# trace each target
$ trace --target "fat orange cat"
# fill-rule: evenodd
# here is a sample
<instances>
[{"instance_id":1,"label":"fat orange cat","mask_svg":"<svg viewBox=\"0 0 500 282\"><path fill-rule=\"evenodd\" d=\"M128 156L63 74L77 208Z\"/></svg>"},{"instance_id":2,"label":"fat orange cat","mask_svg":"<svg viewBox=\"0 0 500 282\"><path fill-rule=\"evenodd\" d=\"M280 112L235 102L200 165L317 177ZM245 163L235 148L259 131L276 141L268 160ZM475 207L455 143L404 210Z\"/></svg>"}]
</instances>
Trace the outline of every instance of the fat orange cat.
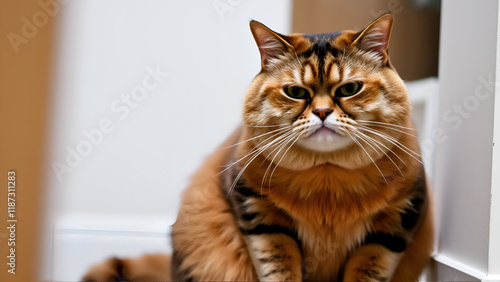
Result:
<instances>
[{"instance_id":1,"label":"fat orange cat","mask_svg":"<svg viewBox=\"0 0 500 282\"><path fill-rule=\"evenodd\" d=\"M89 280L122 279L132 281L146 280L233 281L319 281L416 281L427 263L433 246L433 222L429 191L411 118L411 107L406 87L390 62L388 50L393 21L392 14L385 14L359 32L347 31L324 34L292 34L287 36L276 33L259 22L251 21L250 27L260 52L262 69L250 85L243 103L243 124L200 168L185 191L176 223L172 227L173 255L120 260L114 259L94 267L84 279Z\"/></svg>"}]
</instances>

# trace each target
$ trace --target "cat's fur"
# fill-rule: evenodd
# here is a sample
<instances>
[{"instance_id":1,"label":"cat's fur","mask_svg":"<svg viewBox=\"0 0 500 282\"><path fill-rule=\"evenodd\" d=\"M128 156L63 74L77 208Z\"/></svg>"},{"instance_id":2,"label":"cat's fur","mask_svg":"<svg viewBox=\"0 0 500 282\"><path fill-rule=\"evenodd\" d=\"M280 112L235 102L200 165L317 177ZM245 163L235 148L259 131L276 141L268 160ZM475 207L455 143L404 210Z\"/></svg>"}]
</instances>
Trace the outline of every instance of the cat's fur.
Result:
<instances>
[{"instance_id":1,"label":"cat's fur","mask_svg":"<svg viewBox=\"0 0 500 282\"><path fill-rule=\"evenodd\" d=\"M281 35L254 21L249 24L262 57L262 71L255 77L246 94L243 109L243 125L202 165L185 191L176 223L172 227L173 250L171 276L175 280L210 280L245 281L268 280L383 281L415 281L428 261L433 245L433 220L426 178L410 116L411 108L407 90L389 60L388 49L393 20L392 15L386 13L360 32L348 31L326 34L303 34ZM122 279L141 280L141 272L132 272L133 266L119 259L106 262ZM92 270L84 279L90 280L111 279L110 272L98 275Z\"/></svg>"}]
</instances>

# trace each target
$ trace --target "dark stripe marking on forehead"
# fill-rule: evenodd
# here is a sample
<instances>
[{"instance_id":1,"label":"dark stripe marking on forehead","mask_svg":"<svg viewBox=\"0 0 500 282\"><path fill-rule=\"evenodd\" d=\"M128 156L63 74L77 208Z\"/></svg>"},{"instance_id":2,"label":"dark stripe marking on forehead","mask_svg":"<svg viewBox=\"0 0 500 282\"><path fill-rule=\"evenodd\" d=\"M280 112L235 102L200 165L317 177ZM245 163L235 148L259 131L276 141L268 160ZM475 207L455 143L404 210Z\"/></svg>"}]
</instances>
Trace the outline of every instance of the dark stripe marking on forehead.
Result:
<instances>
[{"instance_id":1,"label":"dark stripe marking on forehead","mask_svg":"<svg viewBox=\"0 0 500 282\"><path fill-rule=\"evenodd\" d=\"M323 82L325 59L328 54L330 54L335 57L337 57L339 50L333 47L331 43L336 38L342 33L340 32L335 32L331 33L311 34L304 34L303 36L308 39L313 43L312 47L302 53L301 56L307 58L314 54L318 57L318 64L319 74L318 72L320 82Z\"/></svg>"}]
</instances>

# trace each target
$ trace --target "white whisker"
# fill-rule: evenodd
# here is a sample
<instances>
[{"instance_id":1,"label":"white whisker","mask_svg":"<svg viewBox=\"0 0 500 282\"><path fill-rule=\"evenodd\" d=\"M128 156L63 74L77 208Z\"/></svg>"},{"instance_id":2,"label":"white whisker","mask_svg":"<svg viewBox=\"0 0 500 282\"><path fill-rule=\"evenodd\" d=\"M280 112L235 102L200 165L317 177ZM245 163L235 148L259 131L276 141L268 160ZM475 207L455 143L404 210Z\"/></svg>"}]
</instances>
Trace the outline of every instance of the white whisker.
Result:
<instances>
[{"instance_id":1,"label":"white whisker","mask_svg":"<svg viewBox=\"0 0 500 282\"><path fill-rule=\"evenodd\" d=\"M377 153L380 158L383 155L379 152L382 151L383 153L383 151L380 147L375 144L373 145L367 141L365 140L367 139L363 138L364 137L356 133L353 133L355 136L362 140L368 145ZM377 148L373 147L376 146ZM360 133L359 131L358 133Z\"/></svg>"},{"instance_id":2,"label":"white whisker","mask_svg":"<svg viewBox=\"0 0 500 282\"><path fill-rule=\"evenodd\" d=\"M357 133L362 135L371 140L377 143L382 146L387 150L397 157L404 165L406 163L394 152L389 148L386 146L381 142L370 136L359 131Z\"/></svg>"},{"instance_id":3,"label":"white whisker","mask_svg":"<svg viewBox=\"0 0 500 282\"><path fill-rule=\"evenodd\" d=\"M385 177L380 169L373 159L360 142L349 133L347 131L347 133L356 144L358 144L370 159L377 169L383 178L387 185L388 185L388 183Z\"/></svg>"},{"instance_id":4,"label":"white whisker","mask_svg":"<svg viewBox=\"0 0 500 282\"><path fill-rule=\"evenodd\" d=\"M358 137L366 143L371 146L369 142L367 141L372 141L378 142L378 141L363 133L359 132L353 134ZM394 165L398 170L403 177L404 179L405 177L398 165L394 162L392 158L385 152L375 143L373 143L380 151L384 153L384 154ZM386 148L387 148L387 147L380 143L380 144ZM395 153L390 150L388 149L388 150L394 154ZM371 147L375 150L375 148ZM397 155L396 156L399 158Z\"/></svg>"},{"instance_id":5,"label":"white whisker","mask_svg":"<svg viewBox=\"0 0 500 282\"><path fill-rule=\"evenodd\" d=\"M231 186L226 197L226 199L235 187L238 181L243 173L250 164L264 151L275 143L285 137L283 136L281 136L258 149L258 151L254 153L250 160L246 162L245 166L242 169L238 174ZM248 156L249 156L249 154L245 155Z\"/></svg>"},{"instance_id":6,"label":"white whisker","mask_svg":"<svg viewBox=\"0 0 500 282\"><path fill-rule=\"evenodd\" d=\"M259 135L237 143L220 149L221 150L227 149L250 141L273 133L275 132L284 131L286 131L290 126L282 128L281 128Z\"/></svg>"},{"instance_id":7,"label":"white whisker","mask_svg":"<svg viewBox=\"0 0 500 282\"><path fill-rule=\"evenodd\" d=\"M370 132L383 138L391 143L403 151L416 160L422 164L423 164L421 160L417 158L417 157L421 158L421 156L417 153L413 151L391 136L384 133L379 132L373 129L361 128L359 128L359 130L363 130L369 132Z\"/></svg>"},{"instance_id":8,"label":"white whisker","mask_svg":"<svg viewBox=\"0 0 500 282\"><path fill-rule=\"evenodd\" d=\"M274 151L278 150L270 162L263 177L261 184L261 190L264 183L266 177L271 167L274 162L275 158L279 155L279 153L293 137L294 133L295 132L290 132L290 134L288 134L285 140L278 145L277 146L274 150L270 152L269 156L271 156Z\"/></svg>"},{"instance_id":9,"label":"white whisker","mask_svg":"<svg viewBox=\"0 0 500 282\"><path fill-rule=\"evenodd\" d=\"M299 139L303 133L303 132L297 136L295 140L296 141L293 141L286 151L284 153L276 165L271 174L269 178L269 186L270 186L272 179L272 177L275 171L285 156L289 150Z\"/></svg>"},{"instance_id":10,"label":"white whisker","mask_svg":"<svg viewBox=\"0 0 500 282\"><path fill-rule=\"evenodd\" d=\"M281 131L279 131L279 132L267 138L259 143L251 150L246 155L234 162L225 166L227 167L216 175L219 175L227 170L244 159L248 156L258 151L260 145L275 137L280 135L284 133ZM283 131L286 131L284 128Z\"/></svg>"},{"instance_id":11,"label":"white whisker","mask_svg":"<svg viewBox=\"0 0 500 282\"><path fill-rule=\"evenodd\" d=\"M408 151L419 157L421 157L420 154L417 153L405 146L400 142L392 136L374 129L373 128L369 128L365 127L360 129L363 130L374 133L375 134L388 140L389 141L393 141L401 146Z\"/></svg>"},{"instance_id":12,"label":"white whisker","mask_svg":"<svg viewBox=\"0 0 500 282\"><path fill-rule=\"evenodd\" d=\"M416 135L412 134L402 130L395 128L393 128L385 126L379 125L375 125L386 129L387 129L399 132L413 137L418 138ZM361 125L357 125L360 127L372 129L372 128L365 126Z\"/></svg>"},{"instance_id":13,"label":"white whisker","mask_svg":"<svg viewBox=\"0 0 500 282\"><path fill-rule=\"evenodd\" d=\"M294 53L298 63L299 63L300 66L303 71L304 69L304 68L296 52L295 48L293 48Z\"/></svg>"},{"instance_id":14,"label":"white whisker","mask_svg":"<svg viewBox=\"0 0 500 282\"><path fill-rule=\"evenodd\" d=\"M412 131L416 131L416 129L399 125L397 125L389 123L373 121L363 120L356 120L356 122L364 123L377 124L389 126L405 129L412 130Z\"/></svg>"},{"instance_id":15,"label":"white whisker","mask_svg":"<svg viewBox=\"0 0 500 282\"><path fill-rule=\"evenodd\" d=\"M287 125L292 126L288 123L282 123L284 124L270 125L252 125L244 124L244 126L248 127L261 128L274 127L281 126L285 126Z\"/></svg>"},{"instance_id":16,"label":"white whisker","mask_svg":"<svg viewBox=\"0 0 500 282\"><path fill-rule=\"evenodd\" d=\"M280 151L287 145L292 138L293 140L293 135L296 133L290 132L291 133L287 135L286 138L277 144L275 149L269 153L269 156L271 156L273 152L275 152L277 149L278 151L274 156L270 162L262 179L261 186L261 191L262 191L266 177L269 171L274 163L275 158L278 156Z\"/></svg>"}]
</instances>

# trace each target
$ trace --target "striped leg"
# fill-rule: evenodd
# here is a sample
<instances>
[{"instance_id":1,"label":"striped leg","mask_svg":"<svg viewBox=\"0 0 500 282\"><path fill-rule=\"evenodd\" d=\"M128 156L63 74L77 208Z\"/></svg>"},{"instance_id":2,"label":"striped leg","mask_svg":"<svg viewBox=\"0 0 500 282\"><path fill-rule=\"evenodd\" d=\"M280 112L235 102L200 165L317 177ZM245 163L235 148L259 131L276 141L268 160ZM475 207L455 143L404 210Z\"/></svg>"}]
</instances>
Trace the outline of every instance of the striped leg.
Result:
<instances>
[{"instance_id":1,"label":"striped leg","mask_svg":"<svg viewBox=\"0 0 500 282\"><path fill-rule=\"evenodd\" d=\"M390 281L401 257L402 253L390 250L383 246L378 244L368 244L357 249L350 257L345 268L344 275L344 281L371 282L375 282Z\"/></svg>"},{"instance_id":2,"label":"striped leg","mask_svg":"<svg viewBox=\"0 0 500 282\"><path fill-rule=\"evenodd\" d=\"M260 281L302 281L301 253L295 240L288 236L282 233L273 233L269 234L264 233L260 234L250 234L246 236L249 250L251 254L252 260Z\"/></svg>"},{"instance_id":3,"label":"striped leg","mask_svg":"<svg viewBox=\"0 0 500 282\"><path fill-rule=\"evenodd\" d=\"M410 277L418 275L418 271L422 269L426 258L428 257L432 249L432 211L428 211L429 207L429 198L427 188L425 173L422 166L420 175L414 183L411 190L413 194L410 200L410 204L404 208L402 212L398 213L387 211L386 214L381 213L377 222L378 226L378 231L368 234L364 241L364 245L358 248L349 258L344 271L344 281L392 281L401 281L401 277ZM402 257L406 264L415 264L415 267L411 267L399 268L398 266ZM422 226L425 234L421 234L415 238L415 232ZM421 250L415 251L415 244L421 246ZM390 228L396 235L385 233ZM402 274L401 269L413 269ZM408 262L406 257L414 258L412 262ZM400 272L392 279L395 272ZM422 223L426 218L428 218L423 226ZM412 281L406 279L402 281Z\"/></svg>"},{"instance_id":4,"label":"striped leg","mask_svg":"<svg viewBox=\"0 0 500 282\"><path fill-rule=\"evenodd\" d=\"M229 199L237 219L238 225L244 237L256 272L260 281L302 281L302 271L301 252L297 243L296 235L291 227L291 219L268 201L265 196L256 193L251 189L245 186L241 180L230 194Z\"/></svg>"}]
</instances>

